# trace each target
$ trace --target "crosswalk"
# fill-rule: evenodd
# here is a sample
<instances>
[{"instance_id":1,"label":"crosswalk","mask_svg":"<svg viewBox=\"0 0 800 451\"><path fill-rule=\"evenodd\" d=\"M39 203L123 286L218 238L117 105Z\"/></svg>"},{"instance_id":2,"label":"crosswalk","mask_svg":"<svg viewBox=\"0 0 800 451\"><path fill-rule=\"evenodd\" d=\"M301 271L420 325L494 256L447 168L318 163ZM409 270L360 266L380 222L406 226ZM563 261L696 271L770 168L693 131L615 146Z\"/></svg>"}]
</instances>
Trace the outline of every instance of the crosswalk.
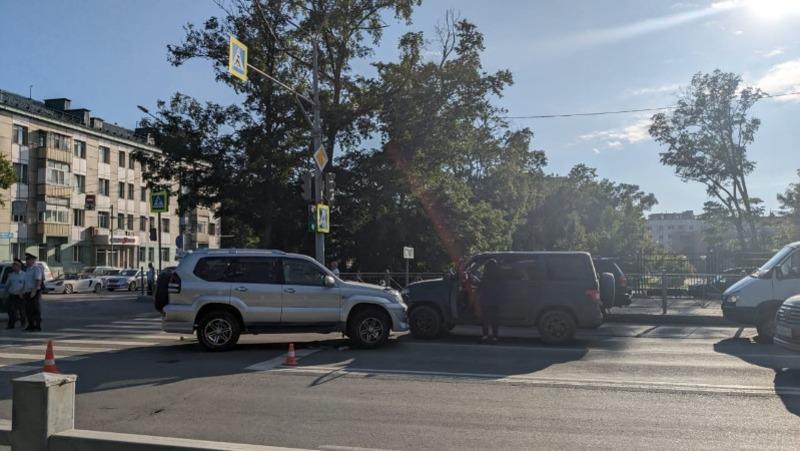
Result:
<instances>
[{"instance_id":1,"label":"crosswalk","mask_svg":"<svg viewBox=\"0 0 800 451\"><path fill-rule=\"evenodd\" d=\"M108 353L142 347L173 345L180 340L179 336L161 332L161 320L157 317L138 317L101 324L94 324L78 327L67 327L51 331L37 332L24 332L19 330L5 331L0 336L0 373L21 373L39 371L42 366L46 345L49 339L53 341L57 361L75 361L85 359L95 354Z\"/></svg>"}]
</instances>

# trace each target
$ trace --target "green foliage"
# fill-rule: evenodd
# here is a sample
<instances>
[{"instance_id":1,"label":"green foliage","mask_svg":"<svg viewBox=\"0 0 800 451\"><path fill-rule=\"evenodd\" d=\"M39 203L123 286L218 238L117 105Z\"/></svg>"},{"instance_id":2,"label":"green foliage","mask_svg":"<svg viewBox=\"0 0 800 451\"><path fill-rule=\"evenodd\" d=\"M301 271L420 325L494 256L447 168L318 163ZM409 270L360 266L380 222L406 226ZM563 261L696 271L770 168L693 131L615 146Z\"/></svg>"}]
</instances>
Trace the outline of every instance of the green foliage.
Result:
<instances>
[{"instance_id":1,"label":"green foliage","mask_svg":"<svg viewBox=\"0 0 800 451\"><path fill-rule=\"evenodd\" d=\"M779 248L790 242L800 241L800 181L790 184L784 193L776 195L781 208L781 218L779 229L774 241L774 247ZM800 178L800 170L797 170L798 178Z\"/></svg>"},{"instance_id":2,"label":"green foliage","mask_svg":"<svg viewBox=\"0 0 800 451\"><path fill-rule=\"evenodd\" d=\"M660 154L662 163L674 168L675 172L682 180L702 183L711 199L706 205L706 212L719 219L726 218L735 226L741 250L750 250L759 248L758 218L763 214L762 200L749 196L746 179L755 167L755 163L747 158L747 146L753 142L755 134L761 124L759 119L750 117L749 109L766 94L757 88L741 87L742 80L741 76L716 70L710 74L696 73L672 114L660 113L653 116L649 133L659 143L665 146L666 150Z\"/></svg>"},{"instance_id":3,"label":"green foliage","mask_svg":"<svg viewBox=\"0 0 800 451\"><path fill-rule=\"evenodd\" d=\"M2 154L0 154L0 189L7 189L16 182L16 175L12 165L6 157ZM0 205L5 205L4 200L0 196Z\"/></svg>"}]
</instances>

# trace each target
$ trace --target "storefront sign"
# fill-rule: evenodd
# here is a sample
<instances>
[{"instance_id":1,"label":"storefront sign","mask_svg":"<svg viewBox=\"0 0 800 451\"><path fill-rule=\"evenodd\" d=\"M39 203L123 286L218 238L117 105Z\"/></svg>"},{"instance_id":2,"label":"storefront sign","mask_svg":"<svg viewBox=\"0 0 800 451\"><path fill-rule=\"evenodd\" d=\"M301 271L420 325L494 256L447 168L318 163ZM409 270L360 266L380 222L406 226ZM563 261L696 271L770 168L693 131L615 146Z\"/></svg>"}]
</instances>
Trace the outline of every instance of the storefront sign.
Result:
<instances>
[{"instance_id":1,"label":"storefront sign","mask_svg":"<svg viewBox=\"0 0 800 451\"><path fill-rule=\"evenodd\" d=\"M111 239L111 244L118 245L139 245L139 238L135 236L113 236Z\"/></svg>"}]
</instances>

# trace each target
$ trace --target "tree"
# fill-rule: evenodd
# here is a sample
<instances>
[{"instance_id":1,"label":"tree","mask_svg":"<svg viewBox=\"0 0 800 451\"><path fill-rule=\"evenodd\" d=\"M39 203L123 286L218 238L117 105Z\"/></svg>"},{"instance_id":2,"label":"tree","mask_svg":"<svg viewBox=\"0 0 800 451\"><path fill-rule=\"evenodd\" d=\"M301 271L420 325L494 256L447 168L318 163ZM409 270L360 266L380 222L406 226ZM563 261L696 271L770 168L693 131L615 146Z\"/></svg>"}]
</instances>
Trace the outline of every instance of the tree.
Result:
<instances>
[{"instance_id":1,"label":"tree","mask_svg":"<svg viewBox=\"0 0 800 451\"><path fill-rule=\"evenodd\" d=\"M0 154L0 189L5 190L9 188L12 184L16 183L16 175L14 169L8 159L2 154ZM5 205L5 202L0 195L0 205Z\"/></svg>"},{"instance_id":2,"label":"tree","mask_svg":"<svg viewBox=\"0 0 800 451\"><path fill-rule=\"evenodd\" d=\"M774 243L776 247L781 247L790 242L800 241L800 181L790 184L784 193L776 195L781 207L781 215L782 223ZM800 178L800 170L797 171L798 178Z\"/></svg>"},{"instance_id":3,"label":"tree","mask_svg":"<svg viewBox=\"0 0 800 451\"><path fill-rule=\"evenodd\" d=\"M702 183L711 199L707 204L706 212L724 212L735 227L740 247L746 250L757 249L759 244L757 220L763 213L760 200L749 195L746 178L755 168L755 163L747 158L747 146L752 143L761 120L749 116L749 109L766 94L757 88L743 87L741 76L716 70L710 74L697 73L679 100L673 113L659 113L653 116L649 132L656 141L666 147L666 151L660 153L662 163L674 168L675 172L682 180Z\"/></svg>"}]
</instances>

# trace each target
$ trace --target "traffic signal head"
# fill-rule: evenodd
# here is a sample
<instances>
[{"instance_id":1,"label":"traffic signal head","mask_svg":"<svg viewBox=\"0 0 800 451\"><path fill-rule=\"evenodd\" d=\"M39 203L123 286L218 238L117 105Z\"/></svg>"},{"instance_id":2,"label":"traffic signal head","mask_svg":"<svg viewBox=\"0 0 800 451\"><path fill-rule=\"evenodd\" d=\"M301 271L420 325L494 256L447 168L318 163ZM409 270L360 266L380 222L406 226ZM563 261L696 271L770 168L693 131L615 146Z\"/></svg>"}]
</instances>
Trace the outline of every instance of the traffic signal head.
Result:
<instances>
[{"instance_id":1,"label":"traffic signal head","mask_svg":"<svg viewBox=\"0 0 800 451\"><path fill-rule=\"evenodd\" d=\"M316 206L314 205L309 205L308 210L307 223L308 231L314 233L317 231L317 227Z\"/></svg>"},{"instance_id":2,"label":"traffic signal head","mask_svg":"<svg viewBox=\"0 0 800 451\"><path fill-rule=\"evenodd\" d=\"M333 204L335 197L335 187L336 189L335 180L335 174L331 172L327 172L329 173L325 173L325 181L324 179L325 187L325 198L328 202L328 204Z\"/></svg>"},{"instance_id":3,"label":"traffic signal head","mask_svg":"<svg viewBox=\"0 0 800 451\"><path fill-rule=\"evenodd\" d=\"M308 172L302 174L302 198L307 201L313 201L314 199L313 187L314 183L312 174Z\"/></svg>"}]
</instances>

